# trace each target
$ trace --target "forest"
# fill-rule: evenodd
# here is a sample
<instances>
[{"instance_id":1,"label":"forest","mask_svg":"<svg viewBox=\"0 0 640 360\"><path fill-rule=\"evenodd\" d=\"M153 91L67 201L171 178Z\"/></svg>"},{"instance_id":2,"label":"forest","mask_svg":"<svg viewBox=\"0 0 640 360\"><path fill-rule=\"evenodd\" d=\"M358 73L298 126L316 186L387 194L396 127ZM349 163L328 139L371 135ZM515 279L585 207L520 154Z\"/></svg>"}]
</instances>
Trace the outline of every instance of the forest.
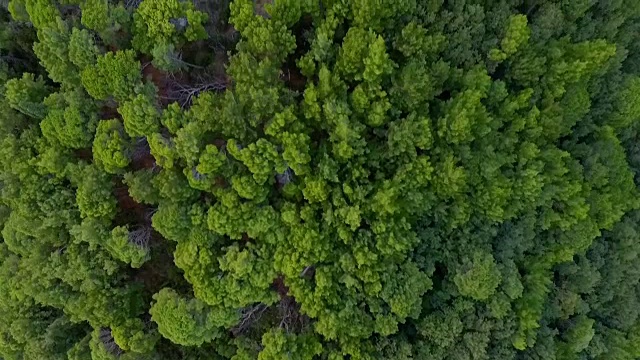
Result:
<instances>
[{"instance_id":1,"label":"forest","mask_svg":"<svg viewBox=\"0 0 640 360\"><path fill-rule=\"evenodd\" d=\"M640 0L0 0L0 359L9 360L629 360L640 357Z\"/></svg>"}]
</instances>

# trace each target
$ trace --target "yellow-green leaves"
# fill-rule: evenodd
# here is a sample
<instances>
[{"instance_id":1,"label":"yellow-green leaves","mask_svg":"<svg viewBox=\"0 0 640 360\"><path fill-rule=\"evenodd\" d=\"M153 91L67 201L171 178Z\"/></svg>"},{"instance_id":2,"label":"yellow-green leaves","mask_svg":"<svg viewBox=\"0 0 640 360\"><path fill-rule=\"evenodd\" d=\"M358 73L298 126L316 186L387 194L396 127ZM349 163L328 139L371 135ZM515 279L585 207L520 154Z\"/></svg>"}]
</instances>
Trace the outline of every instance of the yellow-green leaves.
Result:
<instances>
[{"instance_id":1,"label":"yellow-green leaves","mask_svg":"<svg viewBox=\"0 0 640 360\"><path fill-rule=\"evenodd\" d=\"M178 344L189 346L195 346L200 345L222 335L222 326L229 325L229 320L231 320L231 313L227 311L226 322L222 322L216 321L215 317L222 314L215 314L218 309L211 308L201 301L195 298L189 299L185 299L173 290L165 288L154 296L154 303L150 311L153 321L157 323L160 334Z\"/></svg>"},{"instance_id":2,"label":"yellow-green leaves","mask_svg":"<svg viewBox=\"0 0 640 360\"><path fill-rule=\"evenodd\" d=\"M125 133L122 123L115 119L110 120L101 120L98 124L93 144L93 154L95 162L104 169L107 173L117 173L122 172L125 167L130 163L130 149L129 140Z\"/></svg>"},{"instance_id":3,"label":"yellow-green leaves","mask_svg":"<svg viewBox=\"0 0 640 360\"><path fill-rule=\"evenodd\" d=\"M193 41L206 38L207 35L203 25L208 19L207 15L194 9L193 3L188 1L170 0L143 0L134 14L133 29L134 36L132 42L133 47L142 52L150 54L155 46L171 44L180 45L187 41Z\"/></svg>"},{"instance_id":4,"label":"yellow-green leaves","mask_svg":"<svg viewBox=\"0 0 640 360\"><path fill-rule=\"evenodd\" d=\"M134 268L139 268L149 259L150 255L149 243L151 239L151 228L142 228L134 230L130 230L128 226L119 226L112 229L111 236L103 246L111 253L113 257L125 263L129 264Z\"/></svg>"},{"instance_id":5,"label":"yellow-green leaves","mask_svg":"<svg viewBox=\"0 0 640 360\"><path fill-rule=\"evenodd\" d=\"M319 340L312 333L296 335L289 334L281 329L266 332L262 337L262 342L263 348L258 355L258 360L274 360L283 359L289 357L304 360L311 360L317 355L322 354L322 346Z\"/></svg>"},{"instance_id":6,"label":"yellow-green leaves","mask_svg":"<svg viewBox=\"0 0 640 360\"><path fill-rule=\"evenodd\" d=\"M517 52L529 39L531 32L527 25L527 17L524 15L515 15L510 17L506 30L504 38L501 41L501 45L500 49L492 49L489 54L489 59L493 61L500 62L505 60Z\"/></svg>"},{"instance_id":7,"label":"yellow-green leaves","mask_svg":"<svg viewBox=\"0 0 640 360\"><path fill-rule=\"evenodd\" d=\"M157 164L162 167L168 169L172 169L176 156L175 147L171 140L166 138L159 133L155 133L147 137L151 153L155 159Z\"/></svg>"},{"instance_id":8,"label":"yellow-green leaves","mask_svg":"<svg viewBox=\"0 0 640 360\"><path fill-rule=\"evenodd\" d=\"M6 82L5 87L4 97L7 101L9 106L18 111L34 119L39 120L45 117L47 109L42 102L47 93L48 89L44 81L41 77L36 78L34 74L24 73L22 78L15 78Z\"/></svg>"},{"instance_id":9,"label":"yellow-green leaves","mask_svg":"<svg viewBox=\"0 0 640 360\"><path fill-rule=\"evenodd\" d=\"M112 219L116 212L116 203L115 199L111 193L112 186L110 182L110 177L94 165L89 165L82 169L82 174L80 174L78 188L76 195L76 200L82 216L84 218L90 217Z\"/></svg>"},{"instance_id":10,"label":"yellow-green leaves","mask_svg":"<svg viewBox=\"0 0 640 360\"><path fill-rule=\"evenodd\" d=\"M73 28L69 40L69 60L81 70L96 63L99 50L94 41L90 33L84 29Z\"/></svg>"},{"instance_id":11,"label":"yellow-green leaves","mask_svg":"<svg viewBox=\"0 0 640 360\"><path fill-rule=\"evenodd\" d=\"M153 98L143 94L140 94L122 103L118 109L118 111L122 116L125 130L130 137L134 138L144 136L149 136L159 131L160 120L160 113Z\"/></svg>"},{"instance_id":12,"label":"yellow-green leaves","mask_svg":"<svg viewBox=\"0 0 640 360\"><path fill-rule=\"evenodd\" d=\"M124 101L134 94L134 89L141 84L141 66L136 57L136 53L130 49L125 51L111 52L99 57L96 64L85 68L81 74L82 83L90 95L99 100L105 100L112 96L118 101Z\"/></svg>"},{"instance_id":13,"label":"yellow-green leaves","mask_svg":"<svg viewBox=\"0 0 640 360\"><path fill-rule=\"evenodd\" d=\"M495 260L491 254L484 252L476 252L469 258L464 259L454 278L454 281L460 293L465 296L468 296L476 300L482 301L488 299L495 291L501 281L501 276L496 266Z\"/></svg>"}]
</instances>

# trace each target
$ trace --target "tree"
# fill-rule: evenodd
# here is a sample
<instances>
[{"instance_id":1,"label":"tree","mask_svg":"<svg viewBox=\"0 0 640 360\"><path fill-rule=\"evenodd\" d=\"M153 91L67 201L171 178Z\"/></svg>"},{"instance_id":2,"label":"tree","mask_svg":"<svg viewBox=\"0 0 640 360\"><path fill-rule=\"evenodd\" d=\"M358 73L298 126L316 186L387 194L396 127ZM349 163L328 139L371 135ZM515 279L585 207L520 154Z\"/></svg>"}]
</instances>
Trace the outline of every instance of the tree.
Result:
<instances>
[{"instance_id":1,"label":"tree","mask_svg":"<svg viewBox=\"0 0 640 360\"><path fill-rule=\"evenodd\" d=\"M460 292L463 295L471 297L476 300L486 300L492 295L500 283L501 276L491 255L483 252L475 252L471 259L465 259L459 273L455 274L454 281Z\"/></svg>"},{"instance_id":2,"label":"tree","mask_svg":"<svg viewBox=\"0 0 640 360\"><path fill-rule=\"evenodd\" d=\"M174 291L166 288L153 296L155 301L150 311L152 318L158 325L158 329L161 334L176 343L184 345L198 346L210 341L222 335L220 327L225 325L229 326L235 322L237 315L233 312L208 308L207 305L197 299L187 299L183 298Z\"/></svg>"},{"instance_id":3,"label":"tree","mask_svg":"<svg viewBox=\"0 0 640 360\"><path fill-rule=\"evenodd\" d=\"M159 339L159 335L155 329L149 329L138 317L133 319L129 319L121 325L112 328L111 333L115 341L122 350L143 354L152 352L156 343Z\"/></svg>"},{"instance_id":4,"label":"tree","mask_svg":"<svg viewBox=\"0 0 640 360\"><path fill-rule=\"evenodd\" d=\"M116 212L116 202L111 192L112 187L110 178L107 173L102 172L94 165L87 165L81 171L77 178L78 184L78 189L76 195L76 200L82 217L104 218L110 219L114 217Z\"/></svg>"},{"instance_id":5,"label":"tree","mask_svg":"<svg viewBox=\"0 0 640 360\"><path fill-rule=\"evenodd\" d=\"M87 0L80 3L82 14L81 21L84 26L98 33L104 42L108 44L119 45L127 45L131 39L128 35L131 21L131 15L129 10L125 8L123 4L113 4L105 0Z\"/></svg>"},{"instance_id":6,"label":"tree","mask_svg":"<svg viewBox=\"0 0 640 360\"><path fill-rule=\"evenodd\" d=\"M152 181L155 175L152 170L144 169L134 172L129 172L124 174L124 182L128 187L129 194L137 203L156 204L160 201L160 193L152 186L148 186Z\"/></svg>"},{"instance_id":7,"label":"tree","mask_svg":"<svg viewBox=\"0 0 640 360\"><path fill-rule=\"evenodd\" d=\"M86 148L90 146L97 127L98 119L96 114L97 108L91 99L81 90L77 90L73 92L59 93L54 93L48 96L43 102L48 107L47 115L40 124L43 136L53 144L59 144L65 147L76 149Z\"/></svg>"},{"instance_id":8,"label":"tree","mask_svg":"<svg viewBox=\"0 0 640 360\"><path fill-rule=\"evenodd\" d=\"M135 230L129 230L128 226L118 226L113 229L111 233L111 237L105 245L106 249L113 255L113 257L131 265L134 268L139 268L150 258L150 253L151 229L143 227Z\"/></svg>"},{"instance_id":9,"label":"tree","mask_svg":"<svg viewBox=\"0 0 640 360\"><path fill-rule=\"evenodd\" d=\"M96 64L99 53L99 49L95 44L93 39L88 30L73 28L69 40L69 58L71 62L81 70L85 69L87 67Z\"/></svg>"},{"instance_id":10,"label":"tree","mask_svg":"<svg viewBox=\"0 0 640 360\"><path fill-rule=\"evenodd\" d=\"M149 1L145 0L140 3L140 5L134 14L133 29L134 37L132 43L135 49L145 53L150 54L160 47L165 47L172 44L181 45L188 41L194 41L206 38L206 33L203 24L208 18L206 14L194 9L193 3L175 0Z\"/></svg>"},{"instance_id":11,"label":"tree","mask_svg":"<svg viewBox=\"0 0 640 360\"><path fill-rule=\"evenodd\" d=\"M115 119L110 120L103 120L99 122L93 142L93 156L96 163L103 168L106 172L114 174L122 172L129 164L131 155L129 142L124 130L122 123Z\"/></svg>"},{"instance_id":12,"label":"tree","mask_svg":"<svg viewBox=\"0 0 640 360\"><path fill-rule=\"evenodd\" d=\"M22 1L18 0L14 0L12 8L17 13L18 8L24 8L28 14L30 20L37 29L43 29L49 26L54 26L59 17L59 11L54 5L47 1L39 0L28 0Z\"/></svg>"},{"instance_id":13,"label":"tree","mask_svg":"<svg viewBox=\"0 0 640 360\"><path fill-rule=\"evenodd\" d=\"M25 115L37 120L43 119L46 115L46 106L42 103L44 98L48 93L48 89L42 78L37 78L32 74L26 73L19 79L17 78L7 81L5 85L4 97L8 102L9 106Z\"/></svg>"},{"instance_id":14,"label":"tree","mask_svg":"<svg viewBox=\"0 0 640 360\"><path fill-rule=\"evenodd\" d=\"M527 25L527 18L523 15L517 15L511 17L507 26L506 33L500 44L501 49L492 49L489 55L490 60L500 62L515 54L519 47L520 47L527 42L530 36L530 31Z\"/></svg>"},{"instance_id":15,"label":"tree","mask_svg":"<svg viewBox=\"0 0 640 360\"><path fill-rule=\"evenodd\" d=\"M70 46L71 32L67 23L60 18L56 16L52 24L48 24L42 28L38 27L38 36L39 42L35 43L33 47L34 52L38 57L41 63L47 70L49 78L58 83L63 84L69 84L75 86L79 85L80 79L78 69L70 59ZM40 3L48 3L47 1L37 1ZM50 2L47 6L51 6Z\"/></svg>"},{"instance_id":16,"label":"tree","mask_svg":"<svg viewBox=\"0 0 640 360\"><path fill-rule=\"evenodd\" d=\"M125 130L130 137L134 138L144 136L149 136L154 133L158 132L160 123L159 120L160 114L153 99L141 94L140 94L122 103L118 109L118 111L122 116Z\"/></svg>"},{"instance_id":17,"label":"tree","mask_svg":"<svg viewBox=\"0 0 640 360\"><path fill-rule=\"evenodd\" d=\"M263 348L258 355L258 359L262 360L275 359L279 359L289 357L294 357L298 359L313 359L313 357L322 353L322 345L313 336L308 334L302 335L289 335L280 329L275 331L264 333L262 340Z\"/></svg>"},{"instance_id":18,"label":"tree","mask_svg":"<svg viewBox=\"0 0 640 360\"><path fill-rule=\"evenodd\" d=\"M87 66L81 73L81 80L88 93L93 97L100 100L105 100L112 96L118 101L124 101L133 93L135 88L141 84L141 65L136 59L135 51L130 50L110 52L98 57L96 65Z\"/></svg>"}]
</instances>

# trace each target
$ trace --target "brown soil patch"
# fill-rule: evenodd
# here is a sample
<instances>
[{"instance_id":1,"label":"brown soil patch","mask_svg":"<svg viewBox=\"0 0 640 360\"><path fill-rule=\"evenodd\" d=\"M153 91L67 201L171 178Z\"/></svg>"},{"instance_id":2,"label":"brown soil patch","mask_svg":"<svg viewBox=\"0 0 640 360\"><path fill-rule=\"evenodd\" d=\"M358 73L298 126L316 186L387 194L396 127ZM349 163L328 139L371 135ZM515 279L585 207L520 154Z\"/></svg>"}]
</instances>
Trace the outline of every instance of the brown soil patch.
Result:
<instances>
[{"instance_id":1,"label":"brown soil patch","mask_svg":"<svg viewBox=\"0 0 640 360\"><path fill-rule=\"evenodd\" d=\"M90 162L93 160L92 149L93 148L85 148L83 149L78 149L74 151L74 154L76 158Z\"/></svg>"},{"instance_id":2,"label":"brown soil patch","mask_svg":"<svg viewBox=\"0 0 640 360\"><path fill-rule=\"evenodd\" d=\"M303 76L299 69L294 65L292 66L283 68L281 74L281 78L289 89L299 92L305 91L307 79Z\"/></svg>"},{"instance_id":3,"label":"brown soil patch","mask_svg":"<svg viewBox=\"0 0 640 360\"><path fill-rule=\"evenodd\" d=\"M120 119L121 115L117 112L117 103L113 102L114 103L106 103L101 107L99 111L100 117L101 120Z\"/></svg>"},{"instance_id":4,"label":"brown soil patch","mask_svg":"<svg viewBox=\"0 0 640 360\"><path fill-rule=\"evenodd\" d=\"M140 60L145 64L142 71L143 77L152 82L156 86L157 90L157 94L162 106L165 107L169 103L165 103L168 98L169 92L168 88L169 88L168 74L161 70L154 67L149 58L144 58Z\"/></svg>"},{"instance_id":5,"label":"brown soil patch","mask_svg":"<svg viewBox=\"0 0 640 360\"><path fill-rule=\"evenodd\" d=\"M272 288L279 294L281 298L287 297L288 295L289 290L287 286L286 286L284 282L284 278L281 274L280 276L274 280L272 284Z\"/></svg>"},{"instance_id":6,"label":"brown soil patch","mask_svg":"<svg viewBox=\"0 0 640 360\"><path fill-rule=\"evenodd\" d=\"M126 212L130 215L135 215L134 219L130 217L127 222L130 223L136 222L140 223L144 223L146 220L146 216L147 209L141 204L136 202L129 194L128 187L124 184L119 180L119 179L115 181L113 194L116 198L118 204L118 208L122 211Z\"/></svg>"}]
</instances>

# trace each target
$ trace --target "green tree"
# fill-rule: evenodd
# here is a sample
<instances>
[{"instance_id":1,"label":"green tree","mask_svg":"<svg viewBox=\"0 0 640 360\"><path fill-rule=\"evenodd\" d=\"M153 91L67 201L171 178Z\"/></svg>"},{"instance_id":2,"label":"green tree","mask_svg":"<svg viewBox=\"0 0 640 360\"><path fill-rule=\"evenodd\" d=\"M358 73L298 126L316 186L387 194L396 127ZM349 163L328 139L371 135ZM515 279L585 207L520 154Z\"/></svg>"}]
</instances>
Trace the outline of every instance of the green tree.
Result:
<instances>
[{"instance_id":1,"label":"green tree","mask_svg":"<svg viewBox=\"0 0 640 360\"><path fill-rule=\"evenodd\" d=\"M206 32L203 25L209 17L206 14L196 10L192 3L183 1L175 0L148 1L143 0L140 4L133 17L133 38L132 45L138 50L145 53L150 54L160 47L165 47L172 44L181 45L188 41L194 41L206 38Z\"/></svg>"},{"instance_id":2,"label":"green tree","mask_svg":"<svg viewBox=\"0 0 640 360\"><path fill-rule=\"evenodd\" d=\"M130 137L134 138L142 136L149 136L154 133L158 132L160 123L159 121L160 113L153 99L142 94L140 94L122 103L118 109L118 111L122 116L125 130Z\"/></svg>"},{"instance_id":3,"label":"green tree","mask_svg":"<svg viewBox=\"0 0 640 360\"><path fill-rule=\"evenodd\" d=\"M134 230L129 230L129 226L118 226L113 229L111 233L111 238L104 244L106 249L113 255L113 257L131 265L134 268L139 268L150 258L150 253L151 229L142 227Z\"/></svg>"},{"instance_id":4,"label":"green tree","mask_svg":"<svg viewBox=\"0 0 640 360\"><path fill-rule=\"evenodd\" d=\"M122 123L115 119L110 120L103 120L99 122L93 142L93 153L94 161L107 172L114 174L122 172L127 167L130 162L131 151L128 137L126 135Z\"/></svg>"},{"instance_id":5,"label":"green tree","mask_svg":"<svg viewBox=\"0 0 640 360\"><path fill-rule=\"evenodd\" d=\"M73 92L55 93L48 96L43 102L47 107L47 116L41 121L40 125L43 135L52 144L59 144L67 148L77 149L90 147L98 124L97 111L97 107L89 97L81 90L77 90Z\"/></svg>"},{"instance_id":6,"label":"green tree","mask_svg":"<svg viewBox=\"0 0 640 360\"><path fill-rule=\"evenodd\" d=\"M80 174L77 174L78 188L76 195L76 200L82 217L85 218L89 217L110 219L114 217L116 212L116 202L111 192L112 184L109 176L94 165L87 165L82 170Z\"/></svg>"},{"instance_id":7,"label":"green tree","mask_svg":"<svg viewBox=\"0 0 640 360\"><path fill-rule=\"evenodd\" d=\"M490 297L501 282L501 277L494 260L492 256L485 252L475 252L471 258L464 259L461 267L458 273L454 277L454 282L462 295L468 296L476 300L485 300Z\"/></svg>"},{"instance_id":8,"label":"green tree","mask_svg":"<svg viewBox=\"0 0 640 360\"><path fill-rule=\"evenodd\" d=\"M96 64L99 51L90 33L84 29L73 28L69 40L69 58L71 62L81 70L89 66Z\"/></svg>"},{"instance_id":9,"label":"green tree","mask_svg":"<svg viewBox=\"0 0 640 360\"><path fill-rule=\"evenodd\" d=\"M198 299L185 299L171 289L163 289L153 297L155 301L150 311L152 318L158 325L158 329L161 334L176 343L184 345L201 345L206 342L209 342L218 337L223 336L220 327L225 325L229 326L233 324L237 318L235 312L224 311L223 309L212 309Z\"/></svg>"},{"instance_id":10,"label":"green tree","mask_svg":"<svg viewBox=\"0 0 640 360\"><path fill-rule=\"evenodd\" d=\"M125 101L133 93L135 88L141 84L141 66L137 59L134 51L130 50L124 50L126 51L110 52L98 57L95 65L87 66L81 73L81 77L82 83L89 94L93 97L100 100L105 100L112 96L118 101Z\"/></svg>"},{"instance_id":11,"label":"green tree","mask_svg":"<svg viewBox=\"0 0 640 360\"><path fill-rule=\"evenodd\" d=\"M42 78L36 78L34 74L25 73L22 77L9 80L4 86L4 97L7 101L9 106L25 115L37 120L43 119L47 113L47 109L43 102L44 97L49 93L48 88Z\"/></svg>"}]
</instances>

